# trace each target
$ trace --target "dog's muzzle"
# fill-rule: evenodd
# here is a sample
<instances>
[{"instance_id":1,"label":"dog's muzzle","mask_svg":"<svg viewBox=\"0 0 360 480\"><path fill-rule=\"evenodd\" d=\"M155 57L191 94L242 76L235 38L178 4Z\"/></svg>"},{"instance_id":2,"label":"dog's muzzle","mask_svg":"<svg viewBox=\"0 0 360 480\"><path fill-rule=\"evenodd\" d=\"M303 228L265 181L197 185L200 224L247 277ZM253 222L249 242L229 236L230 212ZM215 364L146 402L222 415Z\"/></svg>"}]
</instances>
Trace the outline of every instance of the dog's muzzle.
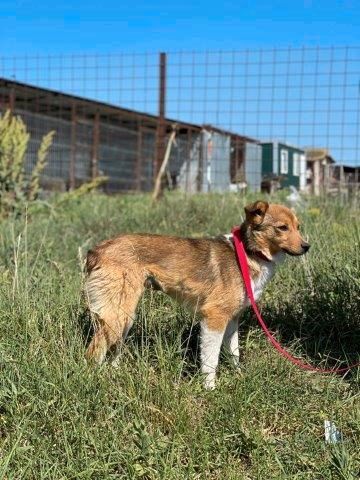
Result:
<instances>
[{"instance_id":1,"label":"dog's muzzle","mask_svg":"<svg viewBox=\"0 0 360 480\"><path fill-rule=\"evenodd\" d=\"M289 249L283 248L283 250L284 252L292 256L299 256L305 254L310 248L310 244L306 242L302 242L301 247L301 251L296 252L288 250Z\"/></svg>"}]
</instances>

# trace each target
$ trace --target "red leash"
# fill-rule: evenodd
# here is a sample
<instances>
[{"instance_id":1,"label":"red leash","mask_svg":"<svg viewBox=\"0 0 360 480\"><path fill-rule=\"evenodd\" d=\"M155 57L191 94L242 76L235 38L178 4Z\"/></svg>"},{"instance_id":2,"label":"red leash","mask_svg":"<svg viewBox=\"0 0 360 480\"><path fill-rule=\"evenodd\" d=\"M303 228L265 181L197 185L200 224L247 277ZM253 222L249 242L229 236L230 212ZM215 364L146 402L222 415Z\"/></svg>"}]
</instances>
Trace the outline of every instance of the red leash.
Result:
<instances>
[{"instance_id":1,"label":"red leash","mask_svg":"<svg viewBox=\"0 0 360 480\"><path fill-rule=\"evenodd\" d=\"M268 339L279 353L294 364L305 370L314 371L322 373L342 373L347 371L360 365L360 362L341 368L324 369L319 367L315 367L309 364L303 362L299 359L294 357L281 346L277 341L269 330L262 317L257 307L253 294L247 258L244 246L240 236L240 227L233 227L232 231L235 249L238 262L244 281L246 291L255 314Z\"/></svg>"}]
</instances>

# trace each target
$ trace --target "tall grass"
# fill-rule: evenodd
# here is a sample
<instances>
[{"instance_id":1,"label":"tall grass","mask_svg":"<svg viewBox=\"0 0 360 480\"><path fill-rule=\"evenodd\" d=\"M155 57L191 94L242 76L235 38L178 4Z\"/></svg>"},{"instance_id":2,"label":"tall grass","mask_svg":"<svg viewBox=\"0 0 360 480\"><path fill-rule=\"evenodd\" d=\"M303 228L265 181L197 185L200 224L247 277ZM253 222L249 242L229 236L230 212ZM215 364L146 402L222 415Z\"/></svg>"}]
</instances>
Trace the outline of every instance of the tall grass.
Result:
<instances>
[{"instance_id":1,"label":"tall grass","mask_svg":"<svg viewBox=\"0 0 360 480\"><path fill-rule=\"evenodd\" d=\"M225 357L221 363L216 391L203 391L197 363L197 319L160 293L148 293L140 303L136 321L124 348L120 367L115 369L107 365L98 368L88 367L83 358L86 340L81 263L87 249L103 239L124 231L145 231L200 236L228 232L232 225L240 222L245 203L253 199L234 195L184 196L174 194L164 198L160 204L152 205L146 195L110 197L95 195L37 207L24 216L5 220L0 228L0 478L15 479L242 479L357 479L360 471L360 439L359 370L345 376L326 376L300 371L278 355L267 342L250 313L245 314L241 327L241 370L235 371ZM318 199L309 201L299 214L312 247L304 260L290 258L279 270L263 296L261 304L265 318L286 347L310 362L331 365L337 361L356 360L359 352L360 329L359 316L359 211L349 205ZM331 446L324 443L324 419L333 420L343 433L343 443Z\"/></svg>"}]
</instances>

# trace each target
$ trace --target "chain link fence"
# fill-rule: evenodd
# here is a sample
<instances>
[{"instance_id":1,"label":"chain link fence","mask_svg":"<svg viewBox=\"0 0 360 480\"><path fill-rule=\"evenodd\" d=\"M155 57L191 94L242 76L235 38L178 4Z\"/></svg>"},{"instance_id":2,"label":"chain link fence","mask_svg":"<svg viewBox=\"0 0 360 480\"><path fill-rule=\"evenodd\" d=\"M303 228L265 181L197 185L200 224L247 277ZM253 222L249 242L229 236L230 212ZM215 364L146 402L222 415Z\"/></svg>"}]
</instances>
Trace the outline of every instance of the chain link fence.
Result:
<instances>
[{"instance_id":1,"label":"chain link fence","mask_svg":"<svg viewBox=\"0 0 360 480\"><path fill-rule=\"evenodd\" d=\"M308 48L304 47L255 50L129 54L0 57L0 110L9 109L22 116L32 135L30 148L26 158L28 169L34 164L36 151L42 135L53 129L56 135L44 177L44 184L51 189L72 188L100 174L109 177L105 189L110 192L150 190L164 157L170 133L175 129L176 133L166 174L166 186L192 192L256 190L291 187L315 193L356 190L359 184L360 68L360 47Z\"/></svg>"}]
</instances>

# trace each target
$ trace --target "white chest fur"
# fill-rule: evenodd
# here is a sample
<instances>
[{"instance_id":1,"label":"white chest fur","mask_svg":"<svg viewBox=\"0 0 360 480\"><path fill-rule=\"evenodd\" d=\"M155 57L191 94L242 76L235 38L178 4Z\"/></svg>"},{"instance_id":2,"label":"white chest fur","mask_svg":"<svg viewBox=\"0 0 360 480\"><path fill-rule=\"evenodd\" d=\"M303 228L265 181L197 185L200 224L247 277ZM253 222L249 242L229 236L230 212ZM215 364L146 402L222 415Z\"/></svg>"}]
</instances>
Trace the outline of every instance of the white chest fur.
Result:
<instances>
[{"instance_id":1,"label":"white chest fur","mask_svg":"<svg viewBox=\"0 0 360 480\"><path fill-rule=\"evenodd\" d=\"M269 262L261 260L259 261L260 267L260 273L255 279L251 279L252 286L255 300L259 299L265 287L274 275L276 266L283 261L284 255L283 253L278 253L273 257L273 261ZM247 305L249 305L249 301L247 299Z\"/></svg>"},{"instance_id":2,"label":"white chest fur","mask_svg":"<svg viewBox=\"0 0 360 480\"><path fill-rule=\"evenodd\" d=\"M255 300L259 299L267 283L270 281L274 274L275 270L275 265L273 262L269 262L261 261L261 269L260 274L255 279L251 279L251 282Z\"/></svg>"}]
</instances>

